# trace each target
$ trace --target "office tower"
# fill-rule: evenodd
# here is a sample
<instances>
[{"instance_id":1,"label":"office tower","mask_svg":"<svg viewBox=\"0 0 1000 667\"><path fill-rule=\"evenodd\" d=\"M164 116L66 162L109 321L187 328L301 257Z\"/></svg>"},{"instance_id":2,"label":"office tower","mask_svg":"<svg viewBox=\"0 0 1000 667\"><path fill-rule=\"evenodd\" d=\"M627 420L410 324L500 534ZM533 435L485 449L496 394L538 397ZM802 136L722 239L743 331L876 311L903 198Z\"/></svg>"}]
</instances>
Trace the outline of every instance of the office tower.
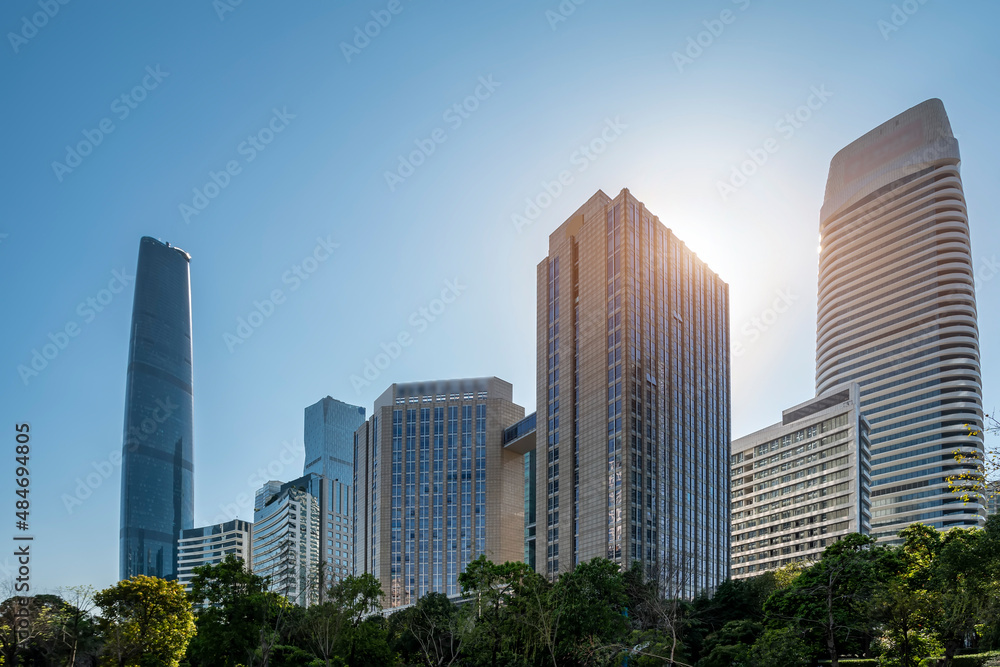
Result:
<instances>
[{"instance_id":1,"label":"office tower","mask_svg":"<svg viewBox=\"0 0 1000 667\"><path fill-rule=\"evenodd\" d=\"M136 274L126 386L120 528L120 578L124 579L140 574L170 579L176 579L177 544L180 531L193 527L192 334L189 273L190 256L186 252L148 237L142 237Z\"/></svg>"},{"instance_id":2,"label":"office tower","mask_svg":"<svg viewBox=\"0 0 1000 667\"><path fill-rule=\"evenodd\" d=\"M938 528L982 525L984 510L980 498L967 504L949 490L947 478L975 468L955 461L954 452L982 453L982 435L970 435L970 428L981 432L983 414L976 306L968 220L959 169L959 150L941 100L930 99L879 126L838 152L831 162L820 225L816 387L819 394L845 382L857 382L861 388L861 409L871 423L873 536L893 540L899 530L916 521Z\"/></svg>"},{"instance_id":3,"label":"office tower","mask_svg":"<svg viewBox=\"0 0 1000 667\"><path fill-rule=\"evenodd\" d=\"M613 199L599 191L549 236L549 254L538 266L537 277L537 570L551 578L595 557L610 558L625 568L639 560L663 582L666 595L693 596L722 582L729 574L729 493L730 391L728 286L626 189Z\"/></svg>"},{"instance_id":4,"label":"office tower","mask_svg":"<svg viewBox=\"0 0 1000 667\"><path fill-rule=\"evenodd\" d=\"M850 533L868 534L871 526L869 424L861 413L858 384L838 388L784 411L780 422L732 442L731 464L732 522L732 575L734 579L751 576L794 562L817 560L826 546Z\"/></svg>"},{"instance_id":5,"label":"office tower","mask_svg":"<svg viewBox=\"0 0 1000 667\"><path fill-rule=\"evenodd\" d=\"M298 605L305 606L324 601L329 586L351 574L352 493L350 485L315 474L309 474L287 483L267 482L256 496L263 501L262 507L255 509L251 543L253 573L270 579L270 588Z\"/></svg>"},{"instance_id":6,"label":"office tower","mask_svg":"<svg viewBox=\"0 0 1000 667\"><path fill-rule=\"evenodd\" d=\"M218 524L182 530L180 536L178 547L177 576L178 582L189 592L194 568L221 563L227 556L232 555L243 561L250 569L251 523L237 519Z\"/></svg>"},{"instance_id":7,"label":"office tower","mask_svg":"<svg viewBox=\"0 0 1000 667\"><path fill-rule=\"evenodd\" d=\"M376 401L371 418L356 431L357 492L355 574L370 573L381 581L388 608L412 603L431 590L453 596L460 594L458 576L480 553L496 563L523 559L524 468L522 454L506 450L501 444L502 430L524 417L524 408L513 403L511 384L494 377L391 385Z\"/></svg>"},{"instance_id":8,"label":"office tower","mask_svg":"<svg viewBox=\"0 0 1000 667\"><path fill-rule=\"evenodd\" d=\"M365 422L365 409L338 401L328 396L305 409L304 428L305 461L304 474L315 473L332 480L339 480L349 485L353 477L353 438L355 430Z\"/></svg>"}]
</instances>

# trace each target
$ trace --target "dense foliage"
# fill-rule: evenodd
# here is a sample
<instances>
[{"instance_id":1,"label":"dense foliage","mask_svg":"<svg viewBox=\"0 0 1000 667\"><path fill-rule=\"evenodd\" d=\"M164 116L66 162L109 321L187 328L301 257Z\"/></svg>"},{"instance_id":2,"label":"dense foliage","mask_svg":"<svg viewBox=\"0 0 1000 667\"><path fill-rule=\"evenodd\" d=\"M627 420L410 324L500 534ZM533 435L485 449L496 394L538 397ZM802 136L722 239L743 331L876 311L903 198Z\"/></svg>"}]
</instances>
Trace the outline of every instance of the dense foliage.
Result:
<instances>
[{"instance_id":1,"label":"dense foliage","mask_svg":"<svg viewBox=\"0 0 1000 667\"><path fill-rule=\"evenodd\" d=\"M331 586L320 603L306 609L291 604L235 559L197 569L191 592L185 596L176 583L138 576L98 593L78 588L59 596L11 597L0 606L0 665L46 665L343 667L385 665L556 667L566 666L809 667L820 664L907 667L983 665L985 659L968 653L1000 649L1000 518L992 516L985 530L957 529L942 533L918 524L901 532L902 546L883 546L863 535L851 535L826 548L821 559L810 565L795 564L756 577L723 582L713 594L681 601L660 588L660 578L636 565L623 572L611 561L595 558L551 582L522 563L495 564L481 556L460 575L462 602L432 592L413 605L385 616L380 606L385 594L373 576L350 577Z\"/></svg>"}]
</instances>

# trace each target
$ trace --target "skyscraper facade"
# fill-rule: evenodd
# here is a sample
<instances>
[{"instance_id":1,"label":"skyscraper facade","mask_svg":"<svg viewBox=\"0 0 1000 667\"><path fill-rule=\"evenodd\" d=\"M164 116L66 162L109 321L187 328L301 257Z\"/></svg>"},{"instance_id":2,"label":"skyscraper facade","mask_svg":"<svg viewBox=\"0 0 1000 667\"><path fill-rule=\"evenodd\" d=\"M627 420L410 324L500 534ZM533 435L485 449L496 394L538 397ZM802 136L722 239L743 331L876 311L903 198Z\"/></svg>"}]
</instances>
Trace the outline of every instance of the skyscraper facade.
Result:
<instances>
[{"instance_id":1,"label":"skyscraper facade","mask_svg":"<svg viewBox=\"0 0 1000 667\"><path fill-rule=\"evenodd\" d=\"M497 563L524 558L524 471L522 454L503 448L502 431L524 417L524 409L512 402L512 386L496 377L398 384L393 384L376 400L372 417L356 433L356 493L355 574L370 573L380 580L388 608L414 603L420 596L433 591L452 596L460 594L459 576L467 564L482 554Z\"/></svg>"},{"instance_id":2,"label":"skyscraper facade","mask_svg":"<svg viewBox=\"0 0 1000 667\"><path fill-rule=\"evenodd\" d=\"M332 584L352 573L350 537L352 533L353 497L350 485L315 474L308 474L287 483L268 482L257 492L251 540L252 568L254 573L269 578L271 590L302 606L323 602L327 591Z\"/></svg>"},{"instance_id":3,"label":"skyscraper facade","mask_svg":"<svg viewBox=\"0 0 1000 667\"><path fill-rule=\"evenodd\" d=\"M141 240L136 275L127 376L124 429L120 531L120 577L124 579L139 574L176 579L178 538L182 530L193 527L193 413L192 334L189 270L190 256L184 251L144 236Z\"/></svg>"},{"instance_id":4,"label":"skyscraper facade","mask_svg":"<svg viewBox=\"0 0 1000 667\"><path fill-rule=\"evenodd\" d=\"M626 568L638 560L661 579L667 594L691 596L720 584L729 574L729 499L730 383L728 286L625 189L614 199L599 191L549 236L549 255L538 265L537 334L536 569L551 578L595 557L606 557Z\"/></svg>"},{"instance_id":5,"label":"skyscraper facade","mask_svg":"<svg viewBox=\"0 0 1000 667\"><path fill-rule=\"evenodd\" d=\"M981 432L983 413L977 318L969 228L959 166L959 149L941 100L930 99L887 121L838 152L831 162L820 224L820 239L816 382L818 394L847 381L861 386L861 409L871 423L873 536L892 539L904 527L916 521L940 528L982 525L984 508L979 500L967 504L949 490L948 478L975 467L955 461L954 452L982 453L982 435L970 435L970 429Z\"/></svg>"},{"instance_id":6,"label":"skyscraper facade","mask_svg":"<svg viewBox=\"0 0 1000 667\"><path fill-rule=\"evenodd\" d=\"M355 430L365 421L365 408L350 405L328 396L305 409L304 424L305 465L304 474L316 473L332 480L339 480L346 484L351 484L353 477L353 438Z\"/></svg>"}]
</instances>

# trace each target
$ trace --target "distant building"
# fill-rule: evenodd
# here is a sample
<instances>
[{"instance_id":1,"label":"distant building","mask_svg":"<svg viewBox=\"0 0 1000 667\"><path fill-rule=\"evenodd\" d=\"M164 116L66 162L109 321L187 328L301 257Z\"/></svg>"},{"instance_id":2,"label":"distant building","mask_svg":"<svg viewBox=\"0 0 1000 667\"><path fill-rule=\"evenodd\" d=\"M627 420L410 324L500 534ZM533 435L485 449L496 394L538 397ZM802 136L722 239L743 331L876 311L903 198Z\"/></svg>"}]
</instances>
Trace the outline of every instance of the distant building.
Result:
<instances>
[{"instance_id":1,"label":"distant building","mask_svg":"<svg viewBox=\"0 0 1000 667\"><path fill-rule=\"evenodd\" d=\"M729 577L730 322L728 285L627 189L612 198L600 190L549 235L547 256L537 265L537 447L536 451L537 571L550 579L596 557L610 558L625 569L637 560L656 573L667 596L690 597L713 589Z\"/></svg>"},{"instance_id":2,"label":"distant building","mask_svg":"<svg viewBox=\"0 0 1000 667\"><path fill-rule=\"evenodd\" d=\"M350 485L313 474L277 486L273 481L266 484L257 495L263 506L255 510L252 537L252 568L254 573L269 578L271 590L302 606L307 606L324 600L327 591L334 582L351 574L352 493Z\"/></svg>"},{"instance_id":3,"label":"distant building","mask_svg":"<svg viewBox=\"0 0 1000 667\"><path fill-rule=\"evenodd\" d=\"M731 454L732 540L732 575L733 579L756 575L792 562L818 559L825 547L849 533L869 534L871 526L871 505L879 506L879 500L870 498L871 471L870 467L869 424L860 411L859 387L855 384L838 388L782 412L782 422L733 441Z\"/></svg>"},{"instance_id":4,"label":"distant building","mask_svg":"<svg viewBox=\"0 0 1000 667\"><path fill-rule=\"evenodd\" d=\"M878 538L893 541L900 530L915 522L944 530L956 526L982 526L985 512L979 497L966 503L949 489L948 478L975 471L975 463L955 461L954 452L983 456L982 387L974 275L967 210L959 168L960 151L941 100L929 99L883 123L839 151L831 160L820 224L821 251L819 255L816 388L817 394L851 381L861 387L861 408L871 423L873 497L886 504L874 512L872 532Z\"/></svg>"},{"instance_id":5,"label":"distant building","mask_svg":"<svg viewBox=\"0 0 1000 667\"><path fill-rule=\"evenodd\" d=\"M142 237L136 272L128 355L121 483L119 577L123 580L139 574L168 579L177 579L178 537L182 530L193 528L193 388L191 307L189 270L190 254L150 237Z\"/></svg>"},{"instance_id":6,"label":"distant building","mask_svg":"<svg viewBox=\"0 0 1000 667\"><path fill-rule=\"evenodd\" d=\"M315 473L332 480L339 480L343 483L350 484L353 477L353 434L365 421L365 408L347 404L328 396L305 409L304 428L305 465L303 474Z\"/></svg>"},{"instance_id":7,"label":"distant building","mask_svg":"<svg viewBox=\"0 0 1000 667\"><path fill-rule=\"evenodd\" d=\"M991 515L1000 513L1000 480L995 480L993 481L987 482L986 489L987 487L986 507L987 515Z\"/></svg>"},{"instance_id":8,"label":"distant building","mask_svg":"<svg viewBox=\"0 0 1000 667\"><path fill-rule=\"evenodd\" d=\"M409 604L432 590L451 596L461 593L457 578L469 562L483 554L496 563L521 560L524 555L524 465L522 455L502 447L502 431L524 417L524 409L512 402L512 385L494 377L391 385L376 401L371 419L356 431L357 494L355 574L371 573L381 582L388 608Z\"/></svg>"},{"instance_id":9,"label":"distant building","mask_svg":"<svg viewBox=\"0 0 1000 667\"><path fill-rule=\"evenodd\" d=\"M230 554L246 563L246 567L250 570L251 523L237 519L228 522L202 527L182 530L179 538L177 570L178 581L186 590L190 591L190 582L193 577L192 569L206 565L218 565Z\"/></svg>"}]
</instances>

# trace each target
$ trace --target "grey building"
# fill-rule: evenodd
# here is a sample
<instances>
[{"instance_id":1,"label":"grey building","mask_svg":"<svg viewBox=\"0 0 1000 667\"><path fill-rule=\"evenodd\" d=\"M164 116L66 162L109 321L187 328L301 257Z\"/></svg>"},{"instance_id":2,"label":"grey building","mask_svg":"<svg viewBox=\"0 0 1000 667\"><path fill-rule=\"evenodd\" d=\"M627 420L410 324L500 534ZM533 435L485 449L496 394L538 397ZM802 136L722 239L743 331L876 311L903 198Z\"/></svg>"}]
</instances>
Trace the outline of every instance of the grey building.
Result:
<instances>
[{"instance_id":1,"label":"grey building","mask_svg":"<svg viewBox=\"0 0 1000 667\"><path fill-rule=\"evenodd\" d=\"M690 597L715 587L729 576L729 502L730 382L728 285L625 189L613 199L599 191L550 235L548 256L537 266L537 325L536 570L551 578L595 557L606 557L627 568L636 560L661 579L666 594Z\"/></svg>"},{"instance_id":2,"label":"grey building","mask_svg":"<svg viewBox=\"0 0 1000 667\"><path fill-rule=\"evenodd\" d=\"M849 381L861 386L861 409L871 423L873 535L891 540L905 527L917 521L937 528L982 525L985 513L981 498L967 503L949 489L949 478L975 471L975 461L956 462L955 451L982 457L982 388L975 293L968 217L959 170L960 150L941 100L930 99L892 118L839 151L831 161L820 225L816 387L819 394Z\"/></svg>"},{"instance_id":3,"label":"grey building","mask_svg":"<svg viewBox=\"0 0 1000 667\"><path fill-rule=\"evenodd\" d=\"M178 537L182 530L193 528L193 406L192 333L189 270L190 254L149 237L142 237L136 275L127 370L122 467L119 574L122 580L140 574L176 580Z\"/></svg>"},{"instance_id":4,"label":"grey building","mask_svg":"<svg viewBox=\"0 0 1000 667\"><path fill-rule=\"evenodd\" d=\"M869 534L871 525L871 477L869 441L870 426L860 411L859 387L853 384L841 387L782 412L782 421L733 442L731 458L732 526L732 577L737 578L756 575L796 561L811 561L819 558L826 546L850 533Z\"/></svg>"},{"instance_id":5,"label":"grey building","mask_svg":"<svg viewBox=\"0 0 1000 667\"><path fill-rule=\"evenodd\" d=\"M304 474L316 473L332 480L336 479L349 484L353 477L353 436L355 431L365 420L365 408L344 403L328 396L307 407L304 416L304 435L305 457Z\"/></svg>"},{"instance_id":6,"label":"grey building","mask_svg":"<svg viewBox=\"0 0 1000 667\"><path fill-rule=\"evenodd\" d=\"M302 606L322 602L329 587L337 581L351 574L352 494L350 485L314 474L309 474L287 483L267 482L257 495L262 504L259 509L255 508L251 545L252 572L269 579L271 590Z\"/></svg>"}]
</instances>

